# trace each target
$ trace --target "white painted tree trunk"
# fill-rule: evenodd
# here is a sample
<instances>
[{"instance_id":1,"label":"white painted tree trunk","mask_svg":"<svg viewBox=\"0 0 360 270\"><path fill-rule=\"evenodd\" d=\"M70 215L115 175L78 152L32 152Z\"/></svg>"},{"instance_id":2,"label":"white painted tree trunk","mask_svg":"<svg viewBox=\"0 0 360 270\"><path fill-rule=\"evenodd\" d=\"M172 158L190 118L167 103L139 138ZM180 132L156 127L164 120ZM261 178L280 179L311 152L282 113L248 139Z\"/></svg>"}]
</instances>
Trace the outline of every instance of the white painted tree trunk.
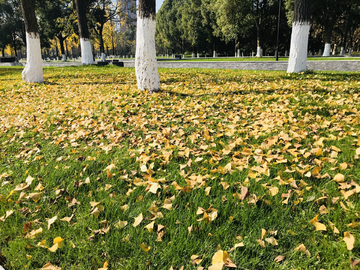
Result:
<instances>
[{"instance_id":1,"label":"white painted tree trunk","mask_svg":"<svg viewBox=\"0 0 360 270\"><path fill-rule=\"evenodd\" d=\"M40 39L39 35L38 35L34 33L26 33L27 51L27 62L22 74L23 81L27 82L36 83L43 82L43 72L42 63L41 50Z\"/></svg>"},{"instance_id":2,"label":"white painted tree trunk","mask_svg":"<svg viewBox=\"0 0 360 270\"><path fill-rule=\"evenodd\" d=\"M82 64L86 65L90 65L94 64L94 61L92 52L92 48L91 43L89 39L81 38L80 40L81 52L81 56Z\"/></svg>"},{"instance_id":3,"label":"white painted tree trunk","mask_svg":"<svg viewBox=\"0 0 360 270\"><path fill-rule=\"evenodd\" d=\"M308 38L309 34L310 27L310 23L304 23L294 22L292 26L292 31L290 49L290 53L287 72L289 73L306 71L307 61Z\"/></svg>"},{"instance_id":4,"label":"white painted tree trunk","mask_svg":"<svg viewBox=\"0 0 360 270\"><path fill-rule=\"evenodd\" d=\"M256 57L262 57L262 55L261 50L262 52L261 47L257 47L257 52Z\"/></svg>"},{"instance_id":5,"label":"white painted tree trunk","mask_svg":"<svg viewBox=\"0 0 360 270\"><path fill-rule=\"evenodd\" d=\"M331 46L331 44L329 43L325 43L324 51L323 56L326 57L330 56Z\"/></svg>"},{"instance_id":6,"label":"white painted tree trunk","mask_svg":"<svg viewBox=\"0 0 360 270\"><path fill-rule=\"evenodd\" d=\"M156 21L149 18L142 18L138 17L137 22L136 50L135 68L138 86L139 90L148 90L149 92L158 91L160 90L160 82L157 68L157 64L155 44L155 39Z\"/></svg>"},{"instance_id":7,"label":"white painted tree trunk","mask_svg":"<svg viewBox=\"0 0 360 270\"><path fill-rule=\"evenodd\" d=\"M341 47L340 56L345 56L345 51L344 47Z\"/></svg>"}]
</instances>

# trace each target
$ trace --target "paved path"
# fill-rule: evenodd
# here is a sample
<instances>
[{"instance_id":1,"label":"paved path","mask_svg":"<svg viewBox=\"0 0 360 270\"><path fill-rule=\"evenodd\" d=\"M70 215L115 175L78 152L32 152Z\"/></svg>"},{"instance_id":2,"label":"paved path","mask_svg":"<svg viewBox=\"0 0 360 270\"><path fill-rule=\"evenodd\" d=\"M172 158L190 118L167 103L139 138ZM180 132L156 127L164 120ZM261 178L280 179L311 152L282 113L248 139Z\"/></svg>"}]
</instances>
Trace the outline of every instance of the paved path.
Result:
<instances>
[{"instance_id":1,"label":"paved path","mask_svg":"<svg viewBox=\"0 0 360 270\"><path fill-rule=\"evenodd\" d=\"M254 70L286 70L288 62L284 61L232 61L234 62L228 61L221 62L215 61L204 61L200 62L192 61L158 61L158 67L165 68L210 68L231 69ZM360 71L360 60L329 60L325 61L307 61L307 69L317 71ZM70 61L68 62L43 62L43 67L56 66L54 67L73 66L77 66L82 64L78 61ZM135 64L134 60L125 60L123 61L125 67L134 67ZM23 63L1 63L0 66L5 66L24 65Z\"/></svg>"}]
</instances>

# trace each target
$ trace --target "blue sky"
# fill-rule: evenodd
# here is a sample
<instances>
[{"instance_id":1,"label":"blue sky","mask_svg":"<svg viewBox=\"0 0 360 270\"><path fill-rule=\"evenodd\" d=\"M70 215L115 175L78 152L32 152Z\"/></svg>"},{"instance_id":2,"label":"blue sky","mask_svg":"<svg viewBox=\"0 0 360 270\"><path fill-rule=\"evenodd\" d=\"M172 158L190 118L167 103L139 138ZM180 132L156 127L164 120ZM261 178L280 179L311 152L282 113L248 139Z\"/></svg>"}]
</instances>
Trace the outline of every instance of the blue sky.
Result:
<instances>
[{"instance_id":1,"label":"blue sky","mask_svg":"<svg viewBox=\"0 0 360 270\"><path fill-rule=\"evenodd\" d=\"M164 1L165 0L156 0L156 13L160 8L161 6Z\"/></svg>"}]
</instances>

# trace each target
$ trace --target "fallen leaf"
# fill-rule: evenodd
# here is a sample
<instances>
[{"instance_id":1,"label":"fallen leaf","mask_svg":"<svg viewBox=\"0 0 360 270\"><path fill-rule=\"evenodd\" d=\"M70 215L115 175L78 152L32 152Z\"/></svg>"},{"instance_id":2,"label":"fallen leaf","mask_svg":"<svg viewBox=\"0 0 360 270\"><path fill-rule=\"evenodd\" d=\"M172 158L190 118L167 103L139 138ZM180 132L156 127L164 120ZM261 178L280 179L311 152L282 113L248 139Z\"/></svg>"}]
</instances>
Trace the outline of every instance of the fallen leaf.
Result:
<instances>
[{"instance_id":1,"label":"fallen leaf","mask_svg":"<svg viewBox=\"0 0 360 270\"><path fill-rule=\"evenodd\" d=\"M269 243L270 244L277 246L278 244L278 243L274 237L269 237L271 238L265 238L265 241Z\"/></svg>"},{"instance_id":2,"label":"fallen leaf","mask_svg":"<svg viewBox=\"0 0 360 270\"><path fill-rule=\"evenodd\" d=\"M352 250L354 248L355 238L350 232L344 232L344 236L343 240L344 240L347 246L348 251L349 250Z\"/></svg>"},{"instance_id":3,"label":"fallen leaf","mask_svg":"<svg viewBox=\"0 0 360 270\"><path fill-rule=\"evenodd\" d=\"M137 227L142 221L143 219L143 215L141 212L139 216L135 218L135 220L133 224L133 227Z\"/></svg>"},{"instance_id":4,"label":"fallen leaf","mask_svg":"<svg viewBox=\"0 0 360 270\"><path fill-rule=\"evenodd\" d=\"M42 270L61 270L62 268L52 265L50 262L46 263L41 269Z\"/></svg>"},{"instance_id":5,"label":"fallen leaf","mask_svg":"<svg viewBox=\"0 0 360 270\"><path fill-rule=\"evenodd\" d=\"M121 220L115 224L114 225L117 229L121 229L127 226L128 222L126 221L121 221Z\"/></svg>"},{"instance_id":6,"label":"fallen leaf","mask_svg":"<svg viewBox=\"0 0 360 270\"><path fill-rule=\"evenodd\" d=\"M285 256L279 255L273 260L278 263L279 263L285 259Z\"/></svg>"},{"instance_id":7,"label":"fallen leaf","mask_svg":"<svg viewBox=\"0 0 360 270\"><path fill-rule=\"evenodd\" d=\"M147 252L151 249L150 245L147 249L144 243L143 243L139 246L146 252Z\"/></svg>"},{"instance_id":8,"label":"fallen leaf","mask_svg":"<svg viewBox=\"0 0 360 270\"><path fill-rule=\"evenodd\" d=\"M300 244L299 246L294 249L294 251L298 251L305 252L306 255L309 256L310 256L310 253L306 248L304 244Z\"/></svg>"},{"instance_id":9,"label":"fallen leaf","mask_svg":"<svg viewBox=\"0 0 360 270\"><path fill-rule=\"evenodd\" d=\"M343 174L336 174L333 179L335 181L338 183L340 183L344 182L345 178Z\"/></svg>"},{"instance_id":10,"label":"fallen leaf","mask_svg":"<svg viewBox=\"0 0 360 270\"><path fill-rule=\"evenodd\" d=\"M155 222L154 221L148 224L148 225L143 228L146 228L151 234L153 231Z\"/></svg>"},{"instance_id":11,"label":"fallen leaf","mask_svg":"<svg viewBox=\"0 0 360 270\"><path fill-rule=\"evenodd\" d=\"M50 230L50 226L56 221L57 217L57 216L52 217L54 218L48 219L47 218L48 224L48 230Z\"/></svg>"}]
</instances>

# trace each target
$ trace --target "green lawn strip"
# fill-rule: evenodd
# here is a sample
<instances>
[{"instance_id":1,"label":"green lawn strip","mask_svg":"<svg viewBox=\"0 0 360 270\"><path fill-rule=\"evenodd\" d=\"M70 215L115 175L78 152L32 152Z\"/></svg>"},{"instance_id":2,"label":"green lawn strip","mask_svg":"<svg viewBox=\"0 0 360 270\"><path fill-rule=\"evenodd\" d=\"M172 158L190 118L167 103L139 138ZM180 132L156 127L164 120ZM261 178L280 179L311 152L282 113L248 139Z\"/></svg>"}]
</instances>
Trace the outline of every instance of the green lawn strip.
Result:
<instances>
[{"instance_id":1,"label":"green lawn strip","mask_svg":"<svg viewBox=\"0 0 360 270\"><path fill-rule=\"evenodd\" d=\"M208 57L210 58L187 58L179 60L175 60L170 58L165 59L159 58L162 61L174 61L179 62L177 61L194 62L240 62L245 61L243 62L254 61L258 62L271 61L276 61L276 57L240 57L242 58L234 57L222 57L214 58ZM359 61L359 57L308 57L307 61ZM279 57L278 61L288 61L289 57Z\"/></svg>"},{"instance_id":2,"label":"green lawn strip","mask_svg":"<svg viewBox=\"0 0 360 270\"><path fill-rule=\"evenodd\" d=\"M48 262L66 269L98 269L107 261L112 269L157 269L209 267L213 255L218 249L227 250L232 260L239 268L268 269L310 268L345 269L350 267L350 258L357 259L359 232L357 225L360 206L357 192L346 199L333 178L338 173L345 175L344 191L352 190L351 179L359 184L359 161L355 154L359 132L358 73L331 73L287 74L283 72L210 70L194 69L185 70L159 69L163 92L153 95L137 91L133 69L119 69L115 67L44 68L46 83L28 85L21 82L20 69L1 70L4 90L0 95L4 108L0 113L0 176L0 217L10 210L14 211L0 226L1 264L10 269L38 269ZM63 237L63 246L53 252L37 244L43 240L49 249L56 237ZM201 220L205 214L196 214L200 207L209 211L218 210L215 220ZM355 248L349 252L343 239L346 231L355 237ZM17 185L24 183L30 174L34 179L28 189L11 194ZM316 215L327 231L317 231L311 221ZM93 201L104 207L97 218L91 213ZM148 192L152 182L160 179L160 187L155 194ZM43 229L41 237L26 238L27 234L39 228ZM172 199L172 210L162 208L167 199ZM190 260L193 254L204 260L198 265ZM293 250L303 243L309 253ZM134 221L142 213L143 221L133 228ZM155 221L153 233L143 227ZM340 233L334 233L328 222L333 222ZM34 200L26 197L32 193L42 193ZM48 228L47 220L55 216L57 220ZM279 254L285 257L280 263L273 261ZM327 208L329 214L320 214L319 207ZM126 227L118 228L119 221L128 221ZM245 245L230 251L233 246L241 242ZM70 222L59 220L72 215ZM262 229L268 231L262 240ZM242 198L246 187L249 193ZM275 238L277 245L269 243Z\"/></svg>"}]
</instances>

